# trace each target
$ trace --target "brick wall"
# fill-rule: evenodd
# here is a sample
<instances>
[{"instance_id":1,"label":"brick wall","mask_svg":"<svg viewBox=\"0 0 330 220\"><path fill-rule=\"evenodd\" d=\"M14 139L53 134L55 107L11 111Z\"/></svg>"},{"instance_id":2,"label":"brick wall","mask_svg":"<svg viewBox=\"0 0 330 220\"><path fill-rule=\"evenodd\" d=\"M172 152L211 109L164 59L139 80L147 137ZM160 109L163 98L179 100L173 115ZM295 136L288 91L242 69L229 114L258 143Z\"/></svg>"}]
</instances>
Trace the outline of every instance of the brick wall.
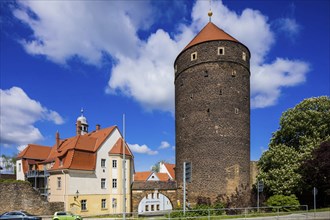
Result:
<instances>
[{"instance_id":1,"label":"brick wall","mask_svg":"<svg viewBox=\"0 0 330 220\"><path fill-rule=\"evenodd\" d=\"M16 210L24 210L32 214L37 215L53 215L57 211L64 210L64 203L60 202L49 202L44 198L36 191L33 188L28 182L22 182L13 182L12 183L0 182L0 193L1 197L0 204L0 213Z\"/></svg>"}]
</instances>

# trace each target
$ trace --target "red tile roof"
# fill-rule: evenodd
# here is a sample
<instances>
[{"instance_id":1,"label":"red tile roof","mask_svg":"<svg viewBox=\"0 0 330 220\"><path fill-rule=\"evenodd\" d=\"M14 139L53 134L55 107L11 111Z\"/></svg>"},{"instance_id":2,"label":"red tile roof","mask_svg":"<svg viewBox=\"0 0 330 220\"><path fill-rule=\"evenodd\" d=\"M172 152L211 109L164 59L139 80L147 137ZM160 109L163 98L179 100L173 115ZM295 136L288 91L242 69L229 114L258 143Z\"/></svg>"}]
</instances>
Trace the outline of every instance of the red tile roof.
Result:
<instances>
[{"instance_id":1,"label":"red tile roof","mask_svg":"<svg viewBox=\"0 0 330 220\"><path fill-rule=\"evenodd\" d=\"M29 159L44 160L47 158L51 150L51 148L47 146L37 145L33 144L29 144L23 151L18 154L17 159L26 158L24 159Z\"/></svg>"},{"instance_id":2,"label":"red tile roof","mask_svg":"<svg viewBox=\"0 0 330 220\"><path fill-rule=\"evenodd\" d=\"M164 165L168 171L170 175L172 178L173 179L175 179L175 164L164 163Z\"/></svg>"},{"instance_id":3,"label":"red tile roof","mask_svg":"<svg viewBox=\"0 0 330 220\"><path fill-rule=\"evenodd\" d=\"M59 148L58 149L55 143L50 154L46 161L55 161L54 165L50 170L66 169L87 170L94 170L96 166L96 153L99 148L110 135L118 127L113 126L89 133L88 134L75 136L61 141Z\"/></svg>"},{"instance_id":4,"label":"red tile roof","mask_svg":"<svg viewBox=\"0 0 330 220\"><path fill-rule=\"evenodd\" d=\"M184 49L185 50L188 48L200 43L209 41L220 40L226 40L238 42L236 39L228 34L211 22L209 22L193 39Z\"/></svg>"},{"instance_id":5,"label":"red tile roof","mask_svg":"<svg viewBox=\"0 0 330 220\"><path fill-rule=\"evenodd\" d=\"M146 171L142 172L135 172L134 177L134 181L147 181L147 180L153 172L151 171Z\"/></svg>"},{"instance_id":6,"label":"red tile roof","mask_svg":"<svg viewBox=\"0 0 330 220\"><path fill-rule=\"evenodd\" d=\"M136 172L134 175L134 181L148 181L148 180L152 174L154 174L158 177L159 181L166 181L170 180L170 178L168 174L166 173L158 173L151 171L145 171L143 172Z\"/></svg>"},{"instance_id":7,"label":"red tile roof","mask_svg":"<svg viewBox=\"0 0 330 220\"><path fill-rule=\"evenodd\" d=\"M109 154L123 154L123 144L124 146L123 142L124 142L123 138L119 138L115 144L111 149L109 152ZM133 157L133 155L128 146L126 142L125 147L125 155Z\"/></svg>"}]
</instances>

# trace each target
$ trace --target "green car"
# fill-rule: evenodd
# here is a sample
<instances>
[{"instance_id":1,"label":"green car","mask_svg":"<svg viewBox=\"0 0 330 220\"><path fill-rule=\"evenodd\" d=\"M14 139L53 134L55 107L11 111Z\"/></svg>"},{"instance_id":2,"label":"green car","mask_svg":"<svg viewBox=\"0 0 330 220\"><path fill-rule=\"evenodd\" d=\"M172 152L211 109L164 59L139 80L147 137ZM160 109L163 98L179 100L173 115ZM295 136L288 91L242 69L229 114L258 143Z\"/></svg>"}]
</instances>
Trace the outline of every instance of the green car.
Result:
<instances>
[{"instance_id":1,"label":"green car","mask_svg":"<svg viewBox=\"0 0 330 220\"><path fill-rule=\"evenodd\" d=\"M55 212L53 218L53 220L82 220L83 218L81 216L77 215L75 215L70 212L60 211L62 212Z\"/></svg>"}]
</instances>

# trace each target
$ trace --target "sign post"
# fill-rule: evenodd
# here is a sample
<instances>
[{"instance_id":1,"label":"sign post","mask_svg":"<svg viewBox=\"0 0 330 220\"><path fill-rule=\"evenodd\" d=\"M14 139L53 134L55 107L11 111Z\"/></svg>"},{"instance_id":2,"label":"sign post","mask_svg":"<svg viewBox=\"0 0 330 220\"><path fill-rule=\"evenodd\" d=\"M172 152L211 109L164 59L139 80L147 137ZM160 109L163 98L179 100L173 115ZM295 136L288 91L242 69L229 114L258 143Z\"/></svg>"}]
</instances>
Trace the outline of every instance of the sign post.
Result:
<instances>
[{"instance_id":1,"label":"sign post","mask_svg":"<svg viewBox=\"0 0 330 220\"><path fill-rule=\"evenodd\" d=\"M257 209L259 213L259 192L263 192L264 185L262 181L258 181L257 184Z\"/></svg>"},{"instance_id":2,"label":"sign post","mask_svg":"<svg viewBox=\"0 0 330 220\"><path fill-rule=\"evenodd\" d=\"M318 192L317 188L315 187L313 187L313 191L314 205L314 216L315 218L316 206L316 196Z\"/></svg>"},{"instance_id":3,"label":"sign post","mask_svg":"<svg viewBox=\"0 0 330 220\"><path fill-rule=\"evenodd\" d=\"M192 170L191 162L184 162L183 165L183 213L185 217L186 207L186 182L190 183L191 182L191 178Z\"/></svg>"}]
</instances>

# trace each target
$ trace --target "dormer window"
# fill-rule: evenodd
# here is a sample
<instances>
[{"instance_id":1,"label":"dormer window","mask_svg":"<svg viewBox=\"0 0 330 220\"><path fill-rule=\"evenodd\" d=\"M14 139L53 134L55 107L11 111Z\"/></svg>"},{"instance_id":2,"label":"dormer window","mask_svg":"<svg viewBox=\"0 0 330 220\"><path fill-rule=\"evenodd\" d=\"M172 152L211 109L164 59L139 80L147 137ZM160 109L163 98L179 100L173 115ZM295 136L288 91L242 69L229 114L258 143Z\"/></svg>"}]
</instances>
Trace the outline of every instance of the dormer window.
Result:
<instances>
[{"instance_id":1,"label":"dormer window","mask_svg":"<svg viewBox=\"0 0 330 220\"><path fill-rule=\"evenodd\" d=\"M223 47L218 47L218 55L224 55L225 53L225 48Z\"/></svg>"},{"instance_id":2,"label":"dormer window","mask_svg":"<svg viewBox=\"0 0 330 220\"><path fill-rule=\"evenodd\" d=\"M193 61L197 59L197 52L195 52L191 54L191 61Z\"/></svg>"},{"instance_id":3,"label":"dormer window","mask_svg":"<svg viewBox=\"0 0 330 220\"><path fill-rule=\"evenodd\" d=\"M60 167L64 166L63 165L63 159L61 157L60 162Z\"/></svg>"}]
</instances>

